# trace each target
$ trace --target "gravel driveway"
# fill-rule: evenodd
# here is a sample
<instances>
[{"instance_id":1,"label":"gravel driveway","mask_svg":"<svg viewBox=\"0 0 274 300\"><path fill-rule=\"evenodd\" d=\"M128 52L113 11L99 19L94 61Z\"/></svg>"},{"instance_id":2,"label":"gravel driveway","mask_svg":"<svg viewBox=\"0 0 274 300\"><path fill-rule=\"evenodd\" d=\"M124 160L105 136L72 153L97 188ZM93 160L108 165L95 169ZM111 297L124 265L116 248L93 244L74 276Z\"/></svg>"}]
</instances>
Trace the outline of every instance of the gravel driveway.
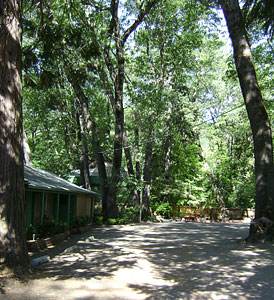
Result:
<instances>
[{"instance_id":1,"label":"gravel driveway","mask_svg":"<svg viewBox=\"0 0 274 300\"><path fill-rule=\"evenodd\" d=\"M25 300L88 300L111 299L142 300L181 299L185 300L200 299L208 300L213 299L274 299L274 250L271 244L252 245L243 243L242 239L248 235L249 224L241 223L171 223L143 224L94 228L88 233L73 239L68 243L63 243L56 248L42 254L51 255L51 261L40 266L41 270L31 279L21 282L17 281L7 282L0 289L0 299ZM72 246L72 252L59 253L65 249Z\"/></svg>"}]
</instances>

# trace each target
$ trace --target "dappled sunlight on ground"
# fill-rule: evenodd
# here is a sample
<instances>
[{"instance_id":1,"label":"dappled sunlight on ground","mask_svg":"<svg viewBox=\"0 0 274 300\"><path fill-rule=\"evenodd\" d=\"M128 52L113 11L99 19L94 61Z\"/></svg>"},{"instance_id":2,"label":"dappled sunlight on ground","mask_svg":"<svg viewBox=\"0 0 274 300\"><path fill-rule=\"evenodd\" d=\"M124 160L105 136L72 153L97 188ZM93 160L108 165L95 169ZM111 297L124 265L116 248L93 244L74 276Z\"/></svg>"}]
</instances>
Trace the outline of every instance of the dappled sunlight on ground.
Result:
<instances>
[{"instance_id":1,"label":"dappled sunlight on ground","mask_svg":"<svg viewBox=\"0 0 274 300\"><path fill-rule=\"evenodd\" d=\"M29 281L25 284L16 283L0 294L0 299L21 299L28 300L41 299L49 300L62 299L66 300L119 299L145 299L149 300L172 299L196 300L203 299L274 299L274 256L273 245L269 244L252 245L243 243L242 239L247 236L249 225L241 223L216 223L212 224L196 223L161 223L159 224L144 224L95 228L89 232L90 240L87 235L78 241L76 249L71 253L63 253L53 256L50 262L40 266L41 272L37 279Z\"/></svg>"}]
</instances>

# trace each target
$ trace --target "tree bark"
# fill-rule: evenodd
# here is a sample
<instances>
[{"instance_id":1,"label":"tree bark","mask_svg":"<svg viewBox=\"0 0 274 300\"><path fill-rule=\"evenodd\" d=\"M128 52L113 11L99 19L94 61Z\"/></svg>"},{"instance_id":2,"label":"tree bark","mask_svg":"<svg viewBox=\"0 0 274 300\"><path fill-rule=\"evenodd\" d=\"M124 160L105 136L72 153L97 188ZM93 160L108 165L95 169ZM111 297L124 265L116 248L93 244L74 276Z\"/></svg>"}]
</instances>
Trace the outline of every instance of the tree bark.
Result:
<instances>
[{"instance_id":1,"label":"tree bark","mask_svg":"<svg viewBox=\"0 0 274 300\"><path fill-rule=\"evenodd\" d=\"M77 113L78 117L79 135L79 140L82 144L82 152L80 156L80 171L81 185L85 188L89 190L91 190L90 177L89 167L88 150L87 140L85 132L85 125L83 124L87 123L83 121L83 116L82 116L78 114Z\"/></svg>"},{"instance_id":2,"label":"tree bark","mask_svg":"<svg viewBox=\"0 0 274 300\"><path fill-rule=\"evenodd\" d=\"M153 145L153 141L148 141L146 147L145 157L145 161L143 175L144 182L143 197L143 215L146 217L151 215L150 208L150 197L151 177L151 169L152 155ZM151 130L151 132L150 136L153 136L153 130Z\"/></svg>"},{"instance_id":3,"label":"tree bark","mask_svg":"<svg viewBox=\"0 0 274 300\"><path fill-rule=\"evenodd\" d=\"M102 214L105 221L107 221L108 217L108 190L109 186L108 183L108 179L105 164L104 156L100 148L100 144L98 136L98 130L96 125L93 121L92 128L92 144L94 152L96 156L96 161L100 183L100 191L102 203Z\"/></svg>"},{"instance_id":4,"label":"tree bark","mask_svg":"<svg viewBox=\"0 0 274 300\"><path fill-rule=\"evenodd\" d=\"M139 188L138 187L141 183L141 177L140 158L139 139L139 134L138 119L136 115L135 114L136 126L134 131L135 135L135 147L134 151L135 157L135 166L136 174L137 188L135 192L133 205L136 209L140 204L141 198L141 193Z\"/></svg>"},{"instance_id":5,"label":"tree bark","mask_svg":"<svg viewBox=\"0 0 274 300\"><path fill-rule=\"evenodd\" d=\"M132 160L132 156L130 148L128 145L128 138L125 130L124 132L124 140L125 144L124 149L127 167L128 172L128 176L132 179L136 179L136 175L135 174ZM138 192L135 184L129 181L128 188L130 190L132 197L132 203L134 207L137 207L140 201Z\"/></svg>"},{"instance_id":6,"label":"tree bark","mask_svg":"<svg viewBox=\"0 0 274 300\"><path fill-rule=\"evenodd\" d=\"M172 110L172 103L168 103L167 118L167 133L165 145L165 149L164 166L164 184L167 185L169 184L170 180L171 159L172 143L172 126L171 122ZM163 203L164 202L168 202L169 198L169 195L165 193L162 198Z\"/></svg>"},{"instance_id":7,"label":"tree bark","mask_svg":"<svg viewBox=\"0 0 274 300\"><path fill-rule=\"evenodd\" d=\"M29 270L29 265L27 248L26 243L26 228L24 194L23 151L22 96L21 71L21 62L22 58L21 47L21 32L22 34L21 20L22 4L20 0L2 0L0 3L0 267L9 269L14 272L23 272Z\"/></svg>"},{"instance_id":8,"label":"tree bark","mask_svg":"<svg viewBox=\"0 0 274 300\"><path fill-rule=\"evenodd\" d=\"M147 2L146 6L141 10L133 23L124 32L121 36L118 12L119 8L119 0L112 0L109 8L111 15L108 31L108 39L114 39L115 43L115 59L116 67L113 63L111 57L111 40L104 49L104 56L107 67L114 86L114 98L112 101L113 109L115 117L115 133L114 142L113 163L112 174L109 189L109 195L108 200L110 217L116 217L118 211L116 201L118 186L120 179L120 173L122 157L124 122L123 93L124 88L125 68L124 47L127 40L131 33L135 31L138 26L142 23L144 18L159 0L154 0Z\"/></svg>"},{"instance_id":9,"label":"tree bark","mask_svg":"<svg viewBox=\"0 0 274 300\"><path fill-rule=\"evenodd\" d=\"M220 2L226 19L227 25L233 45L235 63L246 108L252 131L254 147L255 168L256 188L255 211L255 219L266 217L274 221L274 188L273 151L271 125L267 112L263 103L262 97L257 80L250 47L244 23L239 5L238 0L222 0Z\"/></svg>"},{"instance_id":10,"label":"tree bark","mask_svg":"<svg viewBox=\"0 0 274 300\"><path fill-rule=\"evenodd\" d=\"M105 221L109 218L108 213L108 180L105 166L104 157L102 152L96 152L96 160L98 171L100 182L100 190L102 202L102 214Z\"/></svg>"},{"instance_id":11,"label":"tree bark","mask_svg":"<svg viewBox=\"0 0 274 300\"><path fill-rule=\"evenodd\" d=\"M81 184L87 189L91 189L89 169L88 146L86 132L90 133L92 125L91 123L89 109L89 102L80 85L77 80L74 70L66 59L64 59L64 63L67 77L72 87L75 94L79 101L79 107L77 110L77 123L79 127L79 139L82 143L82 152L80 158L80 172ZM65 58L65 53L64 56Z\"/></svg>"}]
</instances>

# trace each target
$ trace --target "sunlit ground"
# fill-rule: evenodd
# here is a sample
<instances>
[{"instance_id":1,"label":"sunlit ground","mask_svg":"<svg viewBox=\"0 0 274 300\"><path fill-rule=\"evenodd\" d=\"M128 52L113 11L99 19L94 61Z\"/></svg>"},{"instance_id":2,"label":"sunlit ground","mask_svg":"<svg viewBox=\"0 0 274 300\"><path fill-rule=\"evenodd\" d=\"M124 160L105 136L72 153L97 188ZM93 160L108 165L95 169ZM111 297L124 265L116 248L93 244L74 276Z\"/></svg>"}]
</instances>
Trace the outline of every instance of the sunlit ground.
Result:
<instances>
[{"instance_id":1,"label":"sunlit ground","mask_svg":"<svg viewBox=\"0 0 274 300\"><path fill-rule=\"evenodd\" d=\"M45 299L85 300L92 299L204 299L274 299L274 256L273 245L268 244L254 245L246 244L240 241L247 236L249 224L237 223L215 223L211 224L199 223L162 223L156 224L118 226L95 228L88 235L94 236L95 240L84 238L78 242L78 248L72 253L61 254L51 258L50 262L43 265L42 278L36 279L23 284L17 283L0 290L0 299L20 299L24 300Z\"/></svg>"}]
</instances>

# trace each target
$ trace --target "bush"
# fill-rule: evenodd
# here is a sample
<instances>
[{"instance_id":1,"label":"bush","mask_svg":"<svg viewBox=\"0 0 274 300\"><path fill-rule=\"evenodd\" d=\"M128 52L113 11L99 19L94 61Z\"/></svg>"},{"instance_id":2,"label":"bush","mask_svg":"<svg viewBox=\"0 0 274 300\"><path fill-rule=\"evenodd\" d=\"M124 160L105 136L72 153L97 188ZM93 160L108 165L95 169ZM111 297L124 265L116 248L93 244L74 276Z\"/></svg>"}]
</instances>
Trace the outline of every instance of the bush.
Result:
<instances>
[{"instance_id":1,"label":"bush","mask_svg":"<svg viewBox=\"0 0 274 300\"><path fill-rule=\"evenodd\" d=\"M95 219L95 224L98 225L102 225L103 223L103 216L96 216Z\"/></svg>"},{"instance_id":2,"label":"bush","mask_svg":"<svg viewBox=\"0 0 274 300\"><path fill-rule=\"evenodd\" d=\"M127 220L123 218L119 218L117 221L118 224L121 225L127 224Z\"/></svg>"},{"instance_id":3,"label":"bush","mask_svg":"<svg viewBox=\"0 0 274 300\"><path fill-rule=\"evenodd\" d=\"M167 202L163 202L165 203L155 203L156 209L155 207L155 212L160 215L164 217L168 217L167 218L171 215L170 214L172 208L171 205Z\"/></svg>"},{"instance_id":4,"label":"bush","mask_svg":"<svg viewBox=\"0 0 274 300\"><path fill-rule=\"evenodd\" d=\"M126 207L119 215L118 223L121 224L125 224L138 222L139 218L139 208L130 207Z\"/></svg>"},{"instance_id":5,"label":"bush","mask_svg":"<svg viewBox=\"0 0 274 300\"><path fill-rule=\"evenodd\" d=\"M107 218L107 224L112 225L117 224L117 222L118 224L117 219L113 218L109 218L108 220Z\"/></svg>"},{"instance_id":6,"label":"bush","mask_svg":"<svg viewBox=\"0 0 274 300\"><path fill-rule=\"evenodd\" d=\"M67 223L61 222L57 222L53 220L49 220L48 218L44 218L43 223L41 224L34 225L30 225L27 229L27 239L32 239L34 234L36 239L49 237L55 234L61 233L65 232L65 231L68 227Z\"/></svg>"},{"instance_id":7,"label":"bush","mask_svg":"<svg viewBox=\"0 0 274 300\"><path fill-rule=\"evenodd\" d=\"M139 216L139 208L127 207L128 208L124 208L123 211L120 211L117 218L108 218L105 222L103 218L103 216L95 216L95 220L94 221L96 225L102 225L104 221L107 225L113 225L117 224L121 225L138 222Z\"/></svg>"},{"instance_id":8,"label":"bush","mask_svg":"<svg viewBox=\"0 0 274 300\"><path fill-rule=\"evenodd\" d=\"M78 216L80 217L76 217L70 224L70 227L74 228L78 228L86 225L90 222L90 220L89 216Z\"/></svg>"},{"instance_id":9,"label":"bush","mask_svg":"<svg viewBox=\"0 0 274 300\"><path fill-rule=\"evenodd\" d=\"M154 222L156 222L156 216L154 215L149 216L147 217L147 221Z\"/></svg>"}]
</instances>

